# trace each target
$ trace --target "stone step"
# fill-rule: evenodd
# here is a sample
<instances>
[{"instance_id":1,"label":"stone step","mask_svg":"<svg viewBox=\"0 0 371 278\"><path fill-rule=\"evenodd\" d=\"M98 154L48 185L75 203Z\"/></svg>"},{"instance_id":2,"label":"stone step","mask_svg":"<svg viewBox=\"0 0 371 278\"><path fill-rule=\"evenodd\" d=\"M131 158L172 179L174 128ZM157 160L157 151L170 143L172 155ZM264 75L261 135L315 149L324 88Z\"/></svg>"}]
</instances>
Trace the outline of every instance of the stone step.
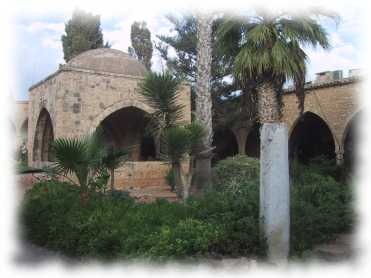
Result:
<instances>
[{"instance_id":1,"label":"stone step","mask_svg":"<svg viewBox=\"0 0 371 278\"><path fill-rule=\"evenodd\" d=\"M171 192L155 193L156 194L145 192L129 192L129 195L134 196L149 196L160 197L164 198L178 196L175 193Z\"/></svg>"}]
</instances>

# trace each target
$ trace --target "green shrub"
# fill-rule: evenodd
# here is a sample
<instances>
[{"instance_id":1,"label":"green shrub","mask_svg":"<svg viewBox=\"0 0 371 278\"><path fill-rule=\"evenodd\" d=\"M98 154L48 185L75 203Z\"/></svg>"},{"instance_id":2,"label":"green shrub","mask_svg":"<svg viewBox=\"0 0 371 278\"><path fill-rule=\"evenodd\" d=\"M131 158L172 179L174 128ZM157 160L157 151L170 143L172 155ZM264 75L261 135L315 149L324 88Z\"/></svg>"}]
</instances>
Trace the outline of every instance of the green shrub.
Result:
<instances>
[{"instance_id":1,"label":"green shrub","mask_svg":"<svg viewBox=\"0 0 371 278\"><path fill-rule=\"evenodd\" d=\"M293 178L293 183L291 187L291 248L293 254L299 254L308 249L310 249L316 244L327 241L334 238L336 234L349 231L353 226L354 213L353 210L353 195L350 186L339 183L332 176L323 176L319 174L311 168L302 168L302 170L300 178Z\"/></svg>"},{"instance_id":2,"label":"green shrub","mask_svg":"<svg viewBox=\"0 0 371 278\"><path fill-rule=\"evenodd\" d=\"M211 189L196 197L192 197L185 203L171 203L163 199L152 203L137 203L124 192L114 192L110 194L95 193L91 195L85 206L81 208L78 188L67 183L52 181L40 182L26 193L21 212L21 221L23 228L23 236L35 244L60 251L70 256L105 259L122 258L148 258L152 260L180 259L208 257L216 254L220 256L251 256L264 255L265 245L259 238L259 180L257 176L257 161L252 159L248 170L244 169L234 172L233 164L242 165L245 158L223 160L217 167L220 185L217 190ZM329 176L324 176L310 168L303 167L299 177L293 177L291 188L291 254L299 255L317 244L333 238L337 233L349 231L353 225L352 193L349 186L341 184Z\"/></svg>"},{"instance_id":3,"label":"green shrub","mask_svg":"<svg viewBox=\"0 0 371 278\"><path fill-rule=\"evenodd\" d=\"M238 185L239 191L229 191L228 183L225 187L225 190L213 191L206 192L195 200L190 200L189 204L193 209L194 217L201 220L221 226L223 233L218 242L213 246L213 250L217 253L233 256L250 255L260 255L266 251L261 248L259 240L259 183L256 181L250 181L246 180L243 184Z\"/></svg>"},{"instance_id":4,"label":"green shrub","mask_svg":"<svg viewBox=\"0 0 371 278\"><path fill-rule=\"evenodd\" d=\"M231 182L234 183L243 183L247 180L255 180L259 178L259 160L243 155L238 155L236 156L227 158L227 159L219 161L214 168L214 186L218 189L222 189Z\"/></svg>"},{"instance_id":5,"label":"green shrub","mask_svg":"<svg viewBox=\"0 0 371 278\"><path fill-rule=\"evenodd\" d=\"M211 248L219 239L222 233L222 228L217 225L194 219L189 218L180 221L174 226L162 226L159 232L153 234L150 240L152 246L148 251L147 256L159 260L172 258L177 259L182 259L191 257L196 257L207 254Z\"/></svg>"}]
</instances>

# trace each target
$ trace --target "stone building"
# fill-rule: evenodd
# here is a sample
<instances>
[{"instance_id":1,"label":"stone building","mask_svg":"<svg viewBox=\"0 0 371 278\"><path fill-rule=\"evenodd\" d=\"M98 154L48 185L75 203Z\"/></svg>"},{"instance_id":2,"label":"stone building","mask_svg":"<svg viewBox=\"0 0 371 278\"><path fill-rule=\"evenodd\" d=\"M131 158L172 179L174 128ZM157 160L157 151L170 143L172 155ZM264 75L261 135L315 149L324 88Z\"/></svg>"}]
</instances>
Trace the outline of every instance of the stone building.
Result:
<instances>
[{"instance_id":1,"label":"stone building","mask_svg":"<svg viewBox=\"0 0 371 278\"><path fill-rule=\"evenodd\" d=\"M327 78L319 77L314 83L308 83L305 87L306 98L305 99L304 114L300 116L298 107L297 98L292 89L286 90L283 96L282 120L287 123L289 131L289 149L291 158L297 158L302 161L323 155L336 160L338 164L346 163L350 165L353 155L355 131L363 108L359 100L361 93L361 85L359 77L355 76L347 78L328 78L332 75L327 73ZM241 125L232 126L226 129L215 131L214 140L219 157L222 158L239 153L259 158L260 152L259 125L252 123L246 123Z\"/></svg>"},{"instance_id":2,"label":"stone building","mask_svg":"<svg viewBox=\"0 0 371 278\"><path fill-rule=\"evenodd\" d=\"M118 146L131 148L130 162L116 171L116 188L127 190L133 194L167 197L175 197L166 184L165 177L169 167L165 162L157 160L156 142L146 131L147 116L154 112L138 92L140 83L146 72L145 66L125 53L117 50L104 48L87 51L77 56L61 67L57 71L31 87L29 91L29 101L17 102L18 112L13 124L17 146L27 141L29 166L41 167L53 159L50 150L51 142L57 137L77 137L93 132L99 125L103 129L106 142ZM296 97L292 90L286 90L283 99L283 119L289 126L289 149L291 158L306 160L321 155L336 159L339 164L344 162L350 164L353 156L355 131L362 107L358 101L361 89L359 79L353 74L348 78L342 78L342 74L321 73L316 81L305 86L306 96L304 114L300 117ZM215 130L214 139L218 159L239 153L258 158L260 151L259 124L244 123L221 130ZM179 101L183 106L183 122L191 122L191 109L190 86L183 84L180 88ZM330 78L335 75L340 78Z\"/></svg>"},{"instance_id":3,"label":"stone building","mask_svg":"<svg viewBox=\"0 0 371 278\"><path fill-rule=\"evenodd\" d=\"M131 148L130 162L124 167L117 170L116 179L118 188L135 191L145 186L167 193L163 188L157 188L165 185L164 177L168 169L168 165L157 159L156 142L146 130L147 118L153 111L139 93L139 84L143 79L146 72L145 66L138 61L122 51L106 48L87 51L71 59L67 64L63 65L55 72L33 86L29 89L28 116L28 133L27 140L29 165L35 167L41 167L53 160L51 149L51 143L55 138L64 137L79 137L91 133L98 127L102 127L105 141L115 146ZM187 123L191 121L190 88L187 84L181 84L178 102L183 105L183 122Z\"/></svg>"}]
</instances>

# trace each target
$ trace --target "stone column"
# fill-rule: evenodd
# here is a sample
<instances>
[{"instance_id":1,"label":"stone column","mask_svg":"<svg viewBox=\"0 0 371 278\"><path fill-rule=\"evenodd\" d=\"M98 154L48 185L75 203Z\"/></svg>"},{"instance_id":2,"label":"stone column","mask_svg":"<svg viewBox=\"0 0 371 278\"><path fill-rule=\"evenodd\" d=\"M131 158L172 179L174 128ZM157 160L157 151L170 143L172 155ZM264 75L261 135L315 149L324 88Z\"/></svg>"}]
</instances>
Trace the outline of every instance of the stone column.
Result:
<instances>
[{"instance_id":1,"label":"stone column","mask_svg":"<svg viewBox=\"0 0 371 278\"><path fill-rule=\"evenodd\" d=\"M250 129L245 128L241 128L237 130L232 130L234 135L235 135L237 141L238 147L238 154L241 155L245 155L246 153L246 143L249 130Z\"/></svg>"},{"instance_id":2,"label":"stone column","mask_svg":"<svg viewBox=\"0 0 371 278\"><path fill-rule=\"evenodd\" d=\"M268 260L273 263L286 263L289 250L290 206L289 170L288 159L288 135L286 123L264 123L261 132L260 189L260 226L262 235L267 240L268 250Z\"/></svg>"},{"instance_id":3,"label":"stone column","mask_svg":"<svg viewBox=\"0 0 371 278\"><path fill-rule=\"evenodd\" d=\"M340 166L341 165L344 163L344 150L341 148L337 148L339 149L335 152L336 156L336 164Z\"/></svg>"}]
</instances>

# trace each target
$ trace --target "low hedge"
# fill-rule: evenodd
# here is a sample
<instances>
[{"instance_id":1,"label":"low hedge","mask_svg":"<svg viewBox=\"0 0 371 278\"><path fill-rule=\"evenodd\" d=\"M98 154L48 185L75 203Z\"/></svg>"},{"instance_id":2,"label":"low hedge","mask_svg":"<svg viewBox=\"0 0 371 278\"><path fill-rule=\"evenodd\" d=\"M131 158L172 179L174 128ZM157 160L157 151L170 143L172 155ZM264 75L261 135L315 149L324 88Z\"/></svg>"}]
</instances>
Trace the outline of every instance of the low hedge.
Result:
<instances>
[{"instance_id":1,"label":"low hedge","mask_svg":"<svg viewBox=\"0 0 371 278\"><path fill-rule=\"evenodd\" d=\"M245 256L264 256L265 245L259 241L259 180L256 174L258 162L245 157L240 157L218 163L214 170L218 179L216 189L211 189L194 198L190 198L186 203L171 203L165 200L159 200L153 203L137 203L126 194L91 194L85 207L80 206L79 193L77 188L67 183L48 181L38 183L26 194L20 214L23 228L23 237L38 245L62 252L67 255L80 258L121 259L140 258L154 260L201 258L220 256L230 257ZM297 255L319 243L328 240L338 233L349 230L352 226L353 216L352 205L352 196L348 186L340 184L330 177L325 177L312 171L303 170L299 179L292 179L291 196L291 254ZM246 170L246 161L250 162L248 166Z\"/></svg>"}]
</instances>

